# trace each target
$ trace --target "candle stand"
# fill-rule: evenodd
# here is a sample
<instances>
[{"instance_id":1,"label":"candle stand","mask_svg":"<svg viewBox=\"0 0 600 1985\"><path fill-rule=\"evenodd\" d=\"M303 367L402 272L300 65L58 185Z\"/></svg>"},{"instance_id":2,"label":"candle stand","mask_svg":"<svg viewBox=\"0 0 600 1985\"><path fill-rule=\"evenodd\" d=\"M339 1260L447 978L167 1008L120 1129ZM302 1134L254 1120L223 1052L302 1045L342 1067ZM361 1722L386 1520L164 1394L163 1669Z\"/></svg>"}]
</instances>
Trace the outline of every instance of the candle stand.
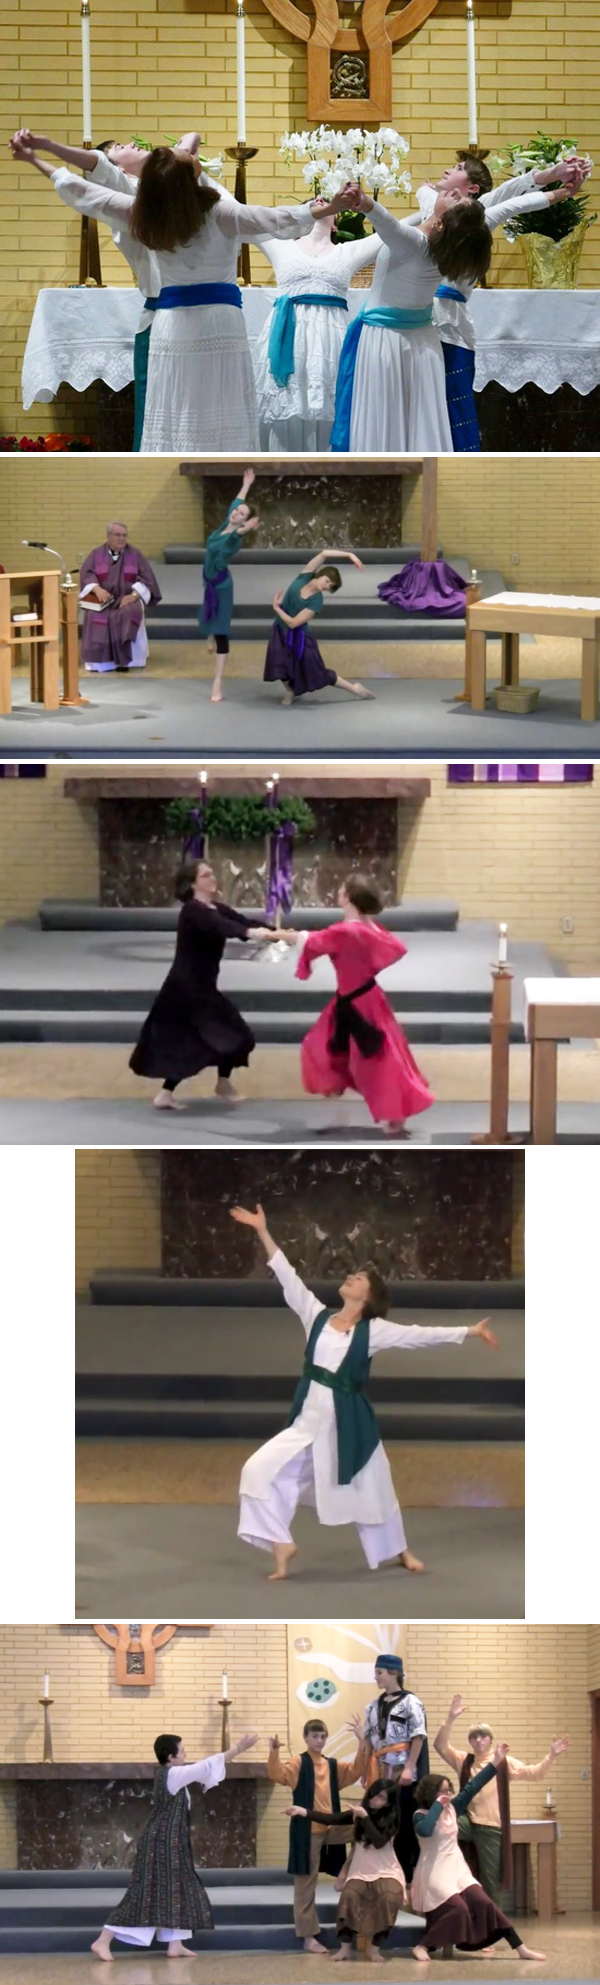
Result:
<instances>
[{"instance_id":1,"label":"candle stand","mask_svg":"<svg viewBox=\"0 0 600 1985\"><path fill-rule=\"evenodd\" d=\"M236 162L236 171L234 191L234 198L241 204L247 204L246 177L246 162L258 155L258 148L248 146L245 142L239 141L235 147L227 148L226 156ZM249 287L251 281L250 260L250 244L245 242L241 244L238 260L238 281Z\"/></svg>"},{"instance_id":2,"label":"candle stand","mask_svg":"<svg viewBox=\"0 0 600 1985\"><path fill-rule=\"evenodd\" d=\"M524 1137L508 1132L509 1104L509 1077L513 971L507 963L499 963L491 967L493 983L491 1027L491 1070L490 1119L488 1132L472 1136L471 1143L495 1145L523 1144Z\"/></svg>"},{"instance_id":3,"label":"candle stand","mask_svg":"<svg viewBox=\"0 0 600 1985\"><path fill-rule=\"evenodd\" d=\"M220 1705L222 1709L221 1748L223 1752L227 1751L230 1747L229 1712L231 1705L231 1699L224 1695L220 1700Z\"/></svg>"},{"instance_id":4,"label":"candle stand","mask_svg":"<svg viewBox=\"0 0 600 1985\"><path fill-rule=\"evenodd\" d=\"M54 1699L47 1696L40 1696L39 1701L44 1711L43 1762L53 1763L53 1756L52 1739L50 1717L50 1709Z\"/></svg>"}]
</instances>

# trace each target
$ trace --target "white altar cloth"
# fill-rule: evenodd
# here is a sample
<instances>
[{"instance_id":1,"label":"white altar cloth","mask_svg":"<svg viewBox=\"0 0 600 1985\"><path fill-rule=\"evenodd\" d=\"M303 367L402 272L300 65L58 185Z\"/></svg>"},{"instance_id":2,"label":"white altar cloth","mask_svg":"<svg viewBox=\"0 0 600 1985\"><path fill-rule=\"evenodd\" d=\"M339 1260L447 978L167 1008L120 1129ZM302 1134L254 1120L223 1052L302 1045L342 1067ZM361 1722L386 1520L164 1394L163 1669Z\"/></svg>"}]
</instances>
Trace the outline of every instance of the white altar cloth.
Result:
<instances>
[{"instance_id":1,"label":"white altar cloth","mask_svg":"<svg viewBox=\"0 0 600 1985\"><path fill-rule=\"evenodd\" d=\"M549 394L566 381L584 396L600 383L600 292L512 289L475 290L470 304L477 336L475 386L478 391L493 380L513 392L530 380ZM133 379L133 345L143 302L136 288L111 286L99 291L82 287L41 289L37 297L23 361L22 388L23 407L52 400L63 381L81 392L97 378L118 392ZM256 340L271 309L275 291L271 286L255 286L242 291L244 317L251 345ZM349 312L351 317L364 306L369 292L359 288L349 292Z\"/></svg>"}]
</instances>

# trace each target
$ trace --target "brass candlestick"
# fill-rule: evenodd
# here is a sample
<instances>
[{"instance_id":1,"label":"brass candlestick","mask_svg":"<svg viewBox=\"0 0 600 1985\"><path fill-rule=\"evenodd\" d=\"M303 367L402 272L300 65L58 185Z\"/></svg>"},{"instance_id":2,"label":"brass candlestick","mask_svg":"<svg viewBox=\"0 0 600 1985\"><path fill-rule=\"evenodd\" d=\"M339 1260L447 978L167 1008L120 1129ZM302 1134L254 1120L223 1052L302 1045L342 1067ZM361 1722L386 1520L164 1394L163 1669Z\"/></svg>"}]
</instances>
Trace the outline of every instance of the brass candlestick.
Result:
<instances>
[{"instance_id":1,"label":"brass candlestick","mask_svg":"<svg viewBox=\"0 0 600 1985\"><path fill-rule=\"evenodd\" d=\"M43 1762L53 1762L52 1734L51 1732L50 1711L54 1698L43 1696L38 1699L44 1710Z\"/></svg>"},{"instance_id":2,"label":"brass candlestick","mask_svg":"<svg viewBox=\"0 0 600 1985\"><path fill-rule=\"evenodd\" d=\"M101 270L98 228L96 220L91 216L83 214L81 220L79 272L79 285L94 282L98 287L103 287ZM81 148L92 151L93 147L90 140L84 140Z\"/></svg>"},{"instance_id":3,"label":"brass candlestick","mask_svg":"<svg viewBox=\"0 0 600 1985\"><path fill-rule=\"evenodd\" d=\"M226 1752L230 1747L229 1716L229 1710L231 1706L231 1700L227 1697L220 1698L220 1705L222 1709L221 1751Z\"/></svg>"},{"instance_id":4,"label":"brass candlestick","mask_svg":"<svg viewBox=\"0 0 600 1985\"><path fill-rule=\"evenodd\" d=\"M235 199L241 204L247 204L246 179L246 162L258 155L258 148L250 147L243 141L238 141L235 147L226 149L226 157L236 161L236 172L234 192ZM251 280L250 265L250 243L241 243L238 259L238 281L248 286Z\"/></svg>"}]
</instances>

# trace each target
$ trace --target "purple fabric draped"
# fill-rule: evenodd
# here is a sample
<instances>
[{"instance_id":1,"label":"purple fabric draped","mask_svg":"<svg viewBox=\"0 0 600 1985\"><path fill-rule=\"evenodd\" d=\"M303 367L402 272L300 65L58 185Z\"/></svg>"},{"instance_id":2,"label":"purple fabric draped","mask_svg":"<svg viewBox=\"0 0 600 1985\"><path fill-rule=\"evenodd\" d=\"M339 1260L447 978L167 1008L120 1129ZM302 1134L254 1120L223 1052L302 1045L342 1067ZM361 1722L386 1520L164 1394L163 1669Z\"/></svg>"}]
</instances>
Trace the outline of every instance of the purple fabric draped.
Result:
<instances>
[{"instance_id":1,"label":"purple fabric draped","mask_svg":"<svg viewBox=\"0 0 600 1985\"><path fill-rule=\"evenodd\" d=\"M227 567L215 575L214 579L208 579L204 573L204 593L203 610L205 622L209 623L215 620L218 614L218 599L217 586L227 575Z\"/></svg>"},{"instance_id":2,"label":"purple fabric draped","mask_svg":"<svg viewBox=\"0 0 600 1985\"><path fill-rule=\"evenodd\" d=\"M189 859L203 860L206 846L206 834L204 804L202 804L193 810L191 818L191 831L184 842L183 851L183 860Z\"/></svg>"},{"instance_id":3,"label":"purple fabric draped","mask_svg":"<svg viewBox=\"0 0 600 1985\"><path fill-rule=\"evenodd\" d=\"M270 860L269 879L265 913L269 918L275 916L279 910L286 911L291 910L293 899L293 846L296 833L295 822L289 821L274 829L270 837Z\"/></svg>"},{"instance_id":4,"label":"purple fabric draped","mask_svg":"<svg viewBox=\"0 0 600 1985\"><path fill-rule=\"evenodd\" d=\"M304 655L305 643L305 626L304 625L294 628L288 628L285 637L288 648L293 652L295 659L301 661Z\"/></svg>"},{"instance_id":5,"label":"purple fabric draped","mask_svg":"<svg viewBox=\"0 0 600 1985\"><path fill-rule=\"evenodd\" d=\"M410 560L391 580L379 584L378 592L381 599L404 611L437 614L447 617L463 617L465 612L466 581L444 559L433 561Z\"/></svg>"}]
</instances>

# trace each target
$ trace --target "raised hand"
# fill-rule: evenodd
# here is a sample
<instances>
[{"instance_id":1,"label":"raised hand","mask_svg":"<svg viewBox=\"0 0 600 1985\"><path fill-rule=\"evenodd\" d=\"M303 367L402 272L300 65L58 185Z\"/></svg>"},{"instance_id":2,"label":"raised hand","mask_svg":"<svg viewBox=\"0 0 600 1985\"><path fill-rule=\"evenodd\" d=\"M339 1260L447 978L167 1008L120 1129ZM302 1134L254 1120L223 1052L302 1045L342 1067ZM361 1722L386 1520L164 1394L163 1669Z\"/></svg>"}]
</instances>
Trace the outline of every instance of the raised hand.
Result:
<instances>
[{"instance_id":1,"label":"raised hand","mask_svg":"<svg viewBox=\"0 0 600 1985\"><path fill-rule=\"evenodd\" d=\"M553 1757L557 1757L570 1747L570 1739L567 1735L560 1738L554 1738L549 1746L550 1753Z\"/></svg>"},{"instance_id":2,"label":"raised hand","mask_svg":"<svg viewBox=\"0 0 600 1985\"><path fill-rule=\"evenodd\" d=\"M475 1337L479 1337L485 1341L491 1348L498 1349L498 1339L490 1326L490 1321L488 1317L484 1319L468 1328L467 1334Z\"/></svg>"},{"instance_id":3,"label":"raised hand","mask_svg":"<svg viewBox=\"0 0 600 1985\"><path fill-rule=\"evenodd\" d=\"M350 553L348 555L349 560L357 569L362 570L364 569L364 564L357 555Z\"/></svg>"},{"instance_id":4,"label":"raised hand","mask_svg":"<svg viewBox=\"0 0 600 1985\"><path fill-rule=\"evenodd\" d=\"M508 1754L509 1746L505 1741L496 1745L493 1755L493 1761L496 1766L503 1762Z\"/></svg>"},{"instance_id":5,"label":"raised hand","mask_svg":"<svg viewBox=\"0 0 600 1985\"><path fill-rule=\"evenodd\" d=\"M259 1232L266 1228L266 1217L261 1205L257 1205L256 1212L237 1206L230 1209L230 1214L233 1219L240 1224L245 1224ZM274 1738L273 1745L278 1744L279 1740ZM269 932L271 938L273 934Z\"/></svg>"},{"instance_id":6,"label":"raised hand","mask_svg":"<svg viewBox=\"0 0 600 1985\"><path fill-rule=\"evenodd\" d=\"M362 1719L358 1711L352 1714L348 1720L348 1727L352 1729L355 1733L359 1742L362 1742L364 1738L364 1728Z\"/></svg>"},{"instance_id":7,"label":"raised hand","mask_svg":"<svg viewBox=\"0 0 600 1985\"><path fill-rule=\"evenodd\" d=\"M258 1737L257 1733L250 1733L246 1732L236 1742L233 1748L238 1753L240 1753L254 1747L258 1741Z\"/></svg>"},{"instance_id":8,"label":"raised hand","mask_svg":"<svg viewBox=\"0 0 600 1985\"><path fill-rule=\"evenodd\" d=\"M272 1752L277 1752L280 1747L280 1741L278 1736L276 1733L273 1737L269 1737L268 1742L269 1750Z\"/></svg>"},{"instance_id":9,"label":"raised hand","mask_svg":"<svg viewBox=\"0 0 600 1985\"><path fill-rule=\"evenodd\" d=\"M466 1703L460 1694L455 1694L452 1699L450 1706L449 1715L453 1720L465 1712L466 1707Z\"/></svg>"}]
</instances>

